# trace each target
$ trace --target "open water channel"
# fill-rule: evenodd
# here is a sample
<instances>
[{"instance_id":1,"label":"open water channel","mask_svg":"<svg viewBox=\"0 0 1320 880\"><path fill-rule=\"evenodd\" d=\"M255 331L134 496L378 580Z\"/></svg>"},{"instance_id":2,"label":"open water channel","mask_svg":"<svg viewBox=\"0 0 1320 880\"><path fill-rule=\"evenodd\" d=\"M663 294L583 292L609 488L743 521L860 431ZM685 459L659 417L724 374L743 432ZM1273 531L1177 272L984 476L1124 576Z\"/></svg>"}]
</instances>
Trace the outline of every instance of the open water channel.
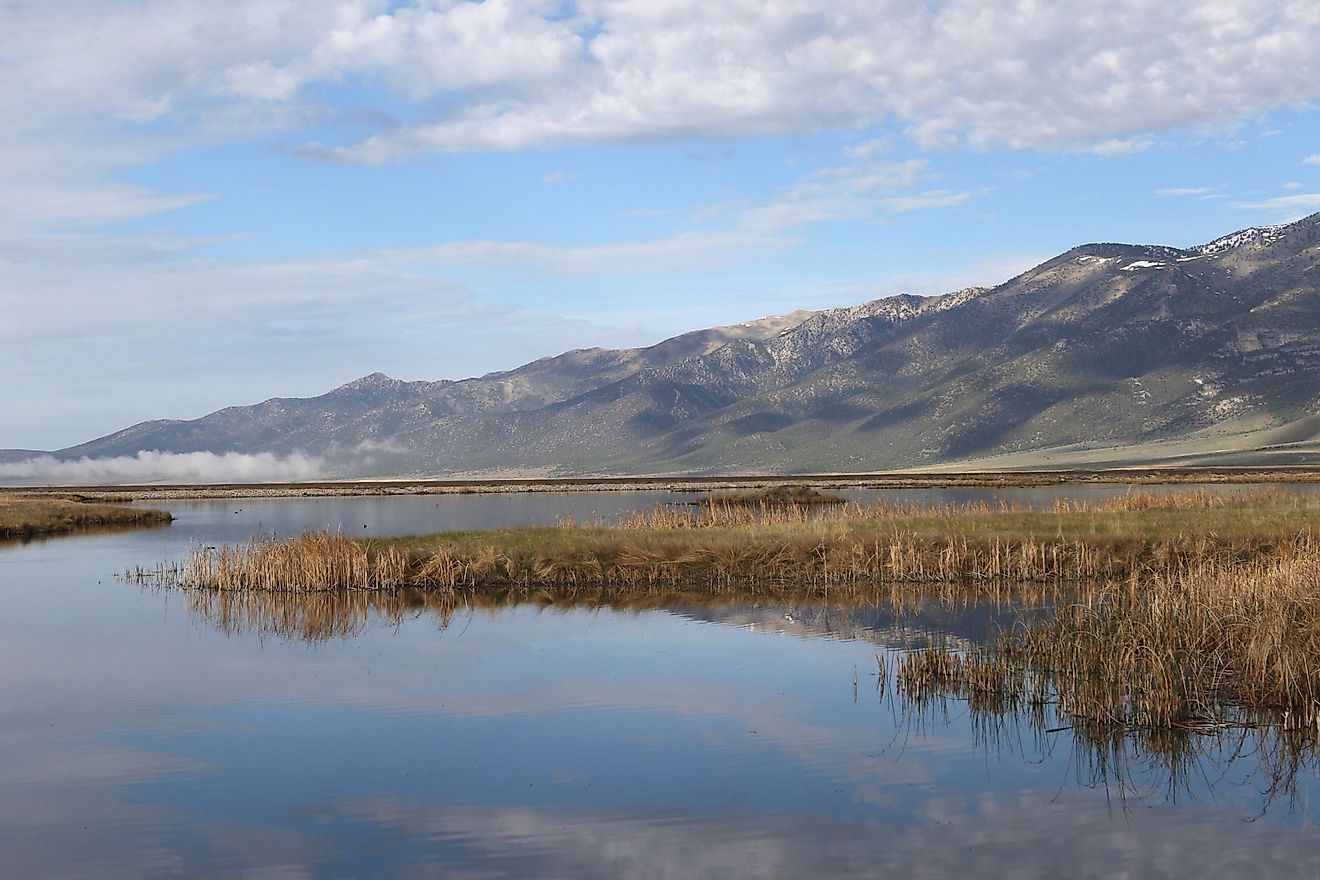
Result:
<instances>
[{"instance_id":1,"label":"open water channel","mask_svg":"<svg viewBox=\"0 0 1320 880\"><path fill-rule=\"evenodd\" d=\"M128 567L183 557L191 547L324 527L373 536L612 516L682 497L657 492L168 502L177 519L171 527L0 546L0 877L929 877L1320 877L1320 776L1312 755L1282 757L1241 731L1200 738L1175 761L1135 739L1098 749L1065 730L1044 733L1013 717L986 718L958 700L913 707L894 693L892 659L908 645L936 639L955 644L985 639L1032 609L739 605L604 609L522 606L438 613L361 611L327 635L284 625L259 607L223 616L181 593L143 589L115 578ZM885 500L1047 502L1066 489L886 493Z\"/></svg>"}]
</instances>

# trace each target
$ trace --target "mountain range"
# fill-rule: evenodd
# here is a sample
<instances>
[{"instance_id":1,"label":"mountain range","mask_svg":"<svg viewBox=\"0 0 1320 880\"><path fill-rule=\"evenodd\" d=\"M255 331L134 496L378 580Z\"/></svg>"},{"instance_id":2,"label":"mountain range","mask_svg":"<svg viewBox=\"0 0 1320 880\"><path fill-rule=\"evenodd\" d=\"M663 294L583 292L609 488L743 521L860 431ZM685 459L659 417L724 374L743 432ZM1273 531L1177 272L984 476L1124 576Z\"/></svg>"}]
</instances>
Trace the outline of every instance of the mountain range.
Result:
<instances>
[{"instance_id":1,"label":"mountain range","mask_svg":"<svg viewBox=\"0 0 1320 880\"><path fill-rule=\"evenodd\" d=\"M280 398L221 410L193 421L148 421L54 454L59 460L133 455L140 451L303 454L321 457L329 475L663 474L856 472L913 468L1052 467L1136 464L1255 464L1320 462L1320 218L1318 214L1288 225L1250 228L1192 248L1104 243L1078 246L995 287L971 288L934 297L894 296L851 307L792 314L688 333L642 349L579 349L510 370L459 381L406 382L375 373L311 399Z\"/></svg>"}]
</instances>

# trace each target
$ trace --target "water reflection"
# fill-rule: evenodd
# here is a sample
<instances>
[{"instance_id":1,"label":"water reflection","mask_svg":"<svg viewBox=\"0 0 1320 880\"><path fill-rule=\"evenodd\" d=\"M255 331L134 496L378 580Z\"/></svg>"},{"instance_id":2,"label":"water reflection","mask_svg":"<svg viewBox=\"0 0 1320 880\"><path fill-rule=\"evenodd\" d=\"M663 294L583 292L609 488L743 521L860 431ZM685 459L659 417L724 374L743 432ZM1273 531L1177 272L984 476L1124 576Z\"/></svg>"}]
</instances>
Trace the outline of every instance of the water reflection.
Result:
<instances>
[{"instance_id":1,"label":"water reflection","mask_svg":"<svg viewBox=\"0 0 1320 880\"><path fill-rule=\"evenodd\" d=\"M136 523L104 524L77 527L66 532L13 535L0 535L0 550L65 540L71 537L89 538L141 531L161 531L168 530L172 524L168 520Z\"/></svg>"},{"instance_id":2,"label":"water reflection","mask_svg":"<svg viewBox=\"0 0 1320 880\"><path fill-rule=\"evenodd\" d=\"M1047 619L1059 593L1027 585L1006 593L1003 602L973 601L928 595L899 585L890 600L858 598L847 602L822 602L817 591L775 585L775 601L753 601L735 593L713 596L706 590L657 589L650 591L599 585L553 594L520 589L463 594L417 589L382 591L326 591L307 593L192 589L168 586L147 589L184 594L191 616L230 636L256 635L310 642L354 638L373 625L398 626L406 620L427 618L443 631L456 618L476 613L493 614L515 607L533 607L553 613L584 609L603 609L613 612L663 611L698 622L713 623L766 633L865 641L890 650L906 650L936 644L951 646L980 644L1017 625Z\"/></svg>"},{"instance_id":3,"label":"water reflection","mask_svg":"<svg viewBox=\"0 0 1320 880\"><path fill-rule=\"evenodd\" d=\"M1226 788L1238 789L1226 795L1254 798L1252 819L1282 804L1285 810L1309 812L1308 791L1320 770L1320 755L1315 729L1289 726L1279 714L1257 713L1211 728L1143 728L1091 721L1061 713L1059 700L1002 692L992 699L903 688L901 678L890 698L905 736L941 736L955 716L964 716L971 731L972 744L991 761L1013 759L1037 764L1063 755L1074 786L1103 790L1108 801L1122 810L1157 799L1170 803L1215 799Z\"/></svg>"},{"instance_id":4,"label":"water reflection","mask_svg":"<svg viewBox=\"0 0 1320 880\"><path fill-rule=\"evenodd\" d=\"M660 593L624 601L604 591L527 603L523 596L469 597L462 602L432 591L275 593L186 590L190 616L228 636L259 636L314 643L357 638L376 626L399 627L406 621L429 620L438 630L469 624L474 614L489 618L515 609L567 615L587 609L632 614L656 610L688 620L801 639L831 639L867 643L878 649L875 665L853 670L854 699L879 699L895 718L896 737L907 743L914 737L942 739L951 727L966 726L972 747L990 760L1038 764L1062 757L1075 786L1101 790L1121 809L1156 798L1172 803L1215 797L1220 786L1232 785L1254 795L1252 815L1262 814L1279 802L1298 809L1300 792L1320 774L1315 730L1293 729L1265 713L1237 717L1214 729L1142 729L1090 722L1063 713L1057 693L1029 687L970 693L905 684L894 656L936 644L949 649L982 645L1014 627L1048 619L1059 596L1036 591L1031 602L957 601L913 595L903 602L832 603L806 597L799 601L754 602L689 593Z\"/></svg>"}]
</instances>

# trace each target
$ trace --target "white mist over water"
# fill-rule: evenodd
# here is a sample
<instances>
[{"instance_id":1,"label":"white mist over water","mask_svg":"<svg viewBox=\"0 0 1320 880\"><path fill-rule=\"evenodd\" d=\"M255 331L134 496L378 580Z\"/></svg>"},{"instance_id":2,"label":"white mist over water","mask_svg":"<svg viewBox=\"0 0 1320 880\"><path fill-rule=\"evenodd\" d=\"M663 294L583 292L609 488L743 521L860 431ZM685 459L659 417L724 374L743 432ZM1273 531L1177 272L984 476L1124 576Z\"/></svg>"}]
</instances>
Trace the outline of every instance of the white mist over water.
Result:
<instances>
[{"instance_id":1,"label":"white mist over water","mask_svg":"<svg viewBox=\"0 0 1320 880\"><path fill-rule=\"evenodd\" d=\"M85 485L166 482L206 483L303 481L326 477L328 470L325 459L296 452L287 455L201 452L178 453L144 450L132 456L62 460L46 455L8 463L0 463L0 482L26 484Z\"/></svg>"}]
</instances>

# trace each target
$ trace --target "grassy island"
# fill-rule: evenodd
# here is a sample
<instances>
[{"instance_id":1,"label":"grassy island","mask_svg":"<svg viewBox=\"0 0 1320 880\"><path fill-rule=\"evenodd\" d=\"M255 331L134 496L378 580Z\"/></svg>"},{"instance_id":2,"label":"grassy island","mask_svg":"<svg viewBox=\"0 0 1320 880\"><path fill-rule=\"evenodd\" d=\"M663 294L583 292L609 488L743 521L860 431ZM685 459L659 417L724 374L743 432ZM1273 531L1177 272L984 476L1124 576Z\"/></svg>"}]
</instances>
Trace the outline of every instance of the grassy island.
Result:
<instances>
[{"instance_id":1,"label":"grassy island","mask_svg":"<svg viewBox=\"0 0 1320 880\"><path fill-rule=\"evenodd\" d=\"M1230 496L1194 491L1162 496L1136 493L1094 503L1063 502L1044 512L1008 506L920 508L847 506L707 504L694 508L659 508L610 526L580 526L569 519L555 526L384 539L355 539L328 533L197 551L176 574L182 582L199 588L284 591L424 589L463 592L486 590L562 591L603 584L637 589L699 585L711 590L765 590L778 583L824 590L881 583L940 583L960 586L1020 582L1108 580L1208 566L1222 569L1280 559L1308 558L1320 544L1320 499L1269 492Z\"/></svg>"},{"instance_id":2,"label":"grassy island","mask_svg":"<svg viewBox=\"0 0 1320 880\"><path fill-rule=\"evenodd\" d=\"M771 487L742 491L715 492L696 502L697 506L706 505L727 506L731 505L777 507L845 504L848 500L841 496L822 492L812 487L801 485L779 485Z\"/></svg>"},{"instance_id":3,"label":"grassy island","mask_svg":"<svg viewBox=\"0 0 1320 880\"><path fill-rule=\"evenodd\" d=\"M23 539L46 535L57 535L86 529L162 525L169 523L172 519L171 514L163 510L130 507L107 503L91 503L74 496L18 497L0 496L0 539Z\"/></svg>"}]
</instances>

